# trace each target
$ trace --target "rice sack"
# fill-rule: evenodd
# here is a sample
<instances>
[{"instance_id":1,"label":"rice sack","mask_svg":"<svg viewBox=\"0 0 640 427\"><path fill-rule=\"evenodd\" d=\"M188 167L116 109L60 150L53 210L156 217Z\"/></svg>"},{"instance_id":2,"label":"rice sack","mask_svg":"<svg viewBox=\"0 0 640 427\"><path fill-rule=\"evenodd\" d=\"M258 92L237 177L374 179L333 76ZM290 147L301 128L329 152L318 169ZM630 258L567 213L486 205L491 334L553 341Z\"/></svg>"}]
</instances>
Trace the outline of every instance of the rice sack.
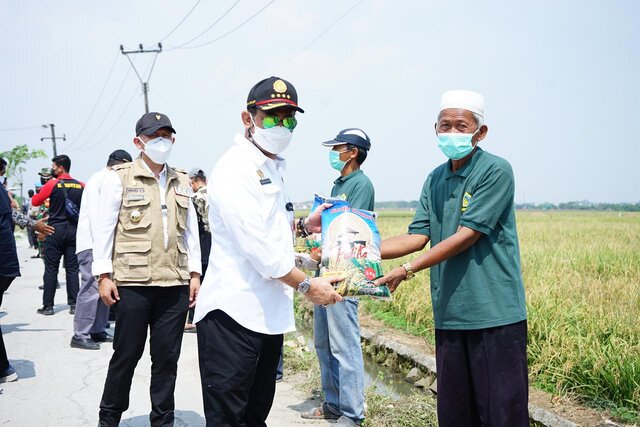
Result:
<instances>
[{"instance_id":1,"label":"rice sack","mask_svg":"<svg viewBox=\"0 0 640 427\"><path fill-rule=\"evenodd\" d=\"M322 256L320 266L320 275L325 276L341 275L346 279L334 285L339 295L352 297L369 296L380 299L390 299L390 292L386 285L374 286L373 281L383 275L380 252L380 236L375 220L377 215L373 212L353 208L347 201L335 201L333 206L322 212Z\"/></svg>"}]
</instances>

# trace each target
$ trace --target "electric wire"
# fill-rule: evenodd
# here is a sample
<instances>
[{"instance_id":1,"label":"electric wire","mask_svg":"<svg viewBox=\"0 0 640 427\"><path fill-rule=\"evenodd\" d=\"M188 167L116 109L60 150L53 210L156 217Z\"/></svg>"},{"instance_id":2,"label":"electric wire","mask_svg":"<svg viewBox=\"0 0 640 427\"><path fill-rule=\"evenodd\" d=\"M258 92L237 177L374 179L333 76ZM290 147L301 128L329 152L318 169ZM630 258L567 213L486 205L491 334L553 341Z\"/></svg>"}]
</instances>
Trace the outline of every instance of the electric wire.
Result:
<instances>
[{"instance_id":1,"label":"electric wire","mask_svg":"<svg viewBox=\"0 0 640 427\"><path fill-rule=\"evenodd\" d=\"M196 40L206 33L211 29L227 15L241 0L236 0L225 12L208 27L197 35L188 41L177 46L167 48L166 50L170 50L179 49L188 44Z\"/></svg>"},{"instance_id":2,"label":"electric wire","mask_svg":"<svg viewBox=\"0 0 640 427\"><path fill-rule=\"evenodd\" d=\"M166 35L160 40L160 43L167 39L170 36L175 32L177 28L179 28L195 9L201 1L202 0L197 0L190 10L175 27Z\"/></svg>"},{"instance_id":3,"label":"electric wire","mask_svg":"<svg viewBox=\"0 0 640 427\"><path fill-rule=\"evenodd\" d=\"M0 132L8 132L21 131L39 129L43 127L41 126L27 126L23 127L19 127L9 128L0 129Z\"/></svg>"},{"instance_id":4,"label":"electric wire","mask_svg":"<svg viewBox=\"0 0 640 427\"><path fill-rule=\"evenodd\" d=\"M292 56L286 61L275 69L272 74L274 74L281 69L293 61L314 44L343 19L364 0L360 0L355 3L334 21L324 30L317 36L313 39L298 52Z\"/></svg>"},{"instance_id":5,"label":"electric wire","mask_svg":"<svg viewBox=\"0 0 640 427\"><path fill-rule=\"evenodd\" d=\"M78 133L76 135L73 140L70 141L67 148L70 148L81 136L88 125L94 114L101 100L107 86L110 80L117 61L117 59L120 53L117 52L113 60L109 71L106 79L95 103L85 122Z\"/></svg>"},{"instance_id":6,"label":"electric wire","mask_svg":"<svg viewBox=\"0 0 640 427\"><path fill-rule=\"evenodd\" d=\"M191 46L185 46L174 49L193 49L202 47L213 43L225 38L237 30L241 28L249 22L256 17L268 7L277 0L272 0L260 9L255 13L245 20L238 25L227 32L215 38L204 43L199 44Z\"/></svg>"}]
</instances>

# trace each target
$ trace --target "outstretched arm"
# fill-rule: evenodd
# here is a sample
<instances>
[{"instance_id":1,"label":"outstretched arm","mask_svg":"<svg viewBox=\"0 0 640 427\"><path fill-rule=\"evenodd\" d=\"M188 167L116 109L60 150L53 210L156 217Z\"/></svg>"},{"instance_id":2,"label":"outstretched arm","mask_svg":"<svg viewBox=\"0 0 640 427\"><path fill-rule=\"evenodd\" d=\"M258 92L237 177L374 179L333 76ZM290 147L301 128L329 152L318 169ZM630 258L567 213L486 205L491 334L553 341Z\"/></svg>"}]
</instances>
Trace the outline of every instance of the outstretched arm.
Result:
<instances>
[{"instance_id":1,"label":"outstretched arm","mask_svg":"<svg viewBox=\"0 0 640 427\"><path fill-rule=\"evenodd\" d=\"M382 259L394 259L422 250L429 241L429 237L421 234L405 234L386 239L381 242L381 255Z\"/></svg>"}]
</instances>

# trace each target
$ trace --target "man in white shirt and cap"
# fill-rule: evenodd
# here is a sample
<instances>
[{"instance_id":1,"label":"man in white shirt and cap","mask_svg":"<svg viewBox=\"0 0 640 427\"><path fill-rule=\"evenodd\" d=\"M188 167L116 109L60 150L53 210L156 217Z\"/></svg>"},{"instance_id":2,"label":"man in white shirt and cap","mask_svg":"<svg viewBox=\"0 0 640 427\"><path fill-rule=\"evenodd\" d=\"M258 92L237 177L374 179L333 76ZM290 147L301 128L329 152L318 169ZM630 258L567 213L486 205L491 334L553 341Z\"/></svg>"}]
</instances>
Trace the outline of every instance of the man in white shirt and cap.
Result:
<instances>
[{"instance_id":1,"label":"man in white shirt and cap","mask_svg":"<svg viewBox=\"0 0 640 427\"><path fill-rule=\"evenodd\" d=\"M81 278L81 284L76 300L76 308L74 316L74 333L70 343L71 347L80 349L95 350L100 349L100 342L112 342L113 338L106 330L109 312L109 307L102 302L99 295L97 283L92 273L93 253L93 229L100 214L99 207L100 188L106 173L110 171L113 166L132 161L131 155L126 151L119 148L109 155L106 167L93 174L85 185L82 197L82 202L79 215L76 239L76 250Z\"/></svg>"},{"instance_id":2,"label":"man in white shirt and cap","mask_svg":"<svg viewBox=\"0 0 640 427\"><path fill-rule=\"evenodd\" d=\"M424 185L416 212L407 234L384 240L381 247L382 257L386 259L398 258L421 250L431 241L430 250L387 273L377 284L387 283L393 292L403 280L412 278L415 272L430 268L431 292L435 328L438 393L437 409L439 426L446 427L491 425L509 427L528 426L527 332L525 296L520 264L520 258L514 206L514 179L511 166L507 161L481 149L478 145L487 136L488 128L484 123L484 96L467 90L453 90L442 94L441 107L435 127L439 147L449 160L430 173Z\"/></svg>"},{"instance_id":3,"label":"man in white shirt and cap","mask_svg":"<svg viewBox=\"0 0 640 427\"><path fill-rule=\"evenodd\" d=\"M272 404L276 385L276 371L283 341L283 334L294 330L293 293L295 289L316 304L331 304L342 300L330 284L340 278L311 278L295 267L293 238L295 229L293 206L286 192L284 173L285 162L281 155L290 142L297 123L296 112L304 112L298 105L297 92L291 83L276 76L259 81L250 91L246 108L241 115L244 133L236 136L234 145L220 158L209 177L216 184L208 190L210 223L212 243L208 269L199 296L194 319L197 324L200 369L207 426L264 426ZM299 224L312 232L320 232L320 214L316 212Z\"/></svg>"},{"instance_id":4,"label":"man in white shirt and cap","mask_svg":"<svg viewBox=\"0 0 640 427\"><path fill-rule=\"evenodd\" d=\"M186 171L171 167L167 164L175 139L175 130L166 114L151 112L143 115L137 122L133 142L141 155L132 162L116 166L106 174L100 189L99 205L100 213L95 229L93 250L94 260L92 270L97 277L100 296L107 306L117 304L115 333L113 345L114 352L110 361L100 406L99 427L118 426L122 413L128 409L130 388L135 368L144 350L148 329L150 333L151 376L150 385L151 411L150 426L172 426L174 422L174 393L185 320L189 306L194 306L200 285L201 261L196 213L190 198L192 192Z\"/></svg>"}]
</instances>

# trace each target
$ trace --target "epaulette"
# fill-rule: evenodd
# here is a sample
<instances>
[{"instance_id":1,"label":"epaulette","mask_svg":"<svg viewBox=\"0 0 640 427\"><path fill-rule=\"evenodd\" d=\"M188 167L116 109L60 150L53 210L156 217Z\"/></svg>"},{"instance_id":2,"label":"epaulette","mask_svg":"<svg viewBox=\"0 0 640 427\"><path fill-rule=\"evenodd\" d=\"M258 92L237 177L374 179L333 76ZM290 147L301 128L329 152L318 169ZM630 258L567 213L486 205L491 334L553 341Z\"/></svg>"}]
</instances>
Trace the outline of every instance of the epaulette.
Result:
<instances>
[{"instance_id":1,"label":"epaulette","mask_svg":"<svg viewBox=\"0 0 640 427\"><path fill-rule=\"evenodd\" d=\"M112 166L112 170L121 170L130 168L133 164L132 162L126 162L128 163L124 163Z\"/></svg>"},{"instance_id":2,"label":"epaulette","mask_svg":"<svg viewBox=\"0 0 640 427\"><path fill-rule=\"evenodd\" d=\"M188 174L188 172L183 169L173 167L173 170L179 173L186 174Z\"/></svg>"}]
</instances>

